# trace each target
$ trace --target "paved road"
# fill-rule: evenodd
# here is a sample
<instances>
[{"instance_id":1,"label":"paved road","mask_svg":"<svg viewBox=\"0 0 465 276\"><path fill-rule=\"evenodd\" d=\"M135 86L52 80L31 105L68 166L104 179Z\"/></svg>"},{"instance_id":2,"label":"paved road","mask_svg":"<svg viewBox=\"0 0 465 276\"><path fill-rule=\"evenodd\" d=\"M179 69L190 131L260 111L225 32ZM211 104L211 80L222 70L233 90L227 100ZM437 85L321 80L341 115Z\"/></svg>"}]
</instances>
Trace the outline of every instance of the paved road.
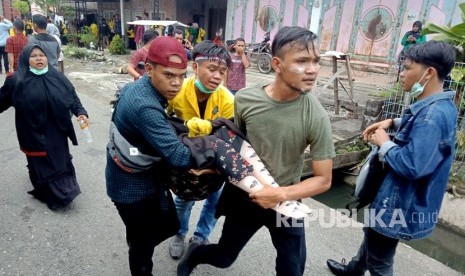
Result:
<instances>
[{"instance_id":1,"label":"paved road","mask_svg":"<svg viewBox=\"0 0 465 276\"><path fill-rule=\"evenodd\" d=\"M110 276L129 275L123 225L112 203L106 195L104 178L105 158L105 149L110 111L108 103L113 94L112 81L128 78L122 75L104 74L94 75L82 72L75 72L70 74L72 82L76 85L80 98L90 114L92 122L91 129L95 141L90 144L82 143L77 147L72 147L72 153L82 193L66 210L52 212L43 204L39 202L26 193L31 187L27 173L25 156L18 150L14 124L14 109L9 110L0 115L0 255L0 275L61 275ZM308 222L307 233L307 263L305 275L330 275L324 263L328 257L339 258L348 257L355 253L362 237L362 230L358 227L331 227L331 209L309 198L305 202L315 210L315 214L323 214ZM207 266L200 266L193 275L273 275L275 254L266 229L262 229L252 239L232 267L222 270ZM461 275L455 271L401 244L396 257L395 269L396 275ZM174 275L177 262L170 259L167 252L167 241L155 249L153 275ZM218 241L223 221L221 218L211 238L213 242ZM192 223L198 217L200 204L196 204L193 214ZM83 135L76 129L82 141Z\"/></svg>"}]
</instances>

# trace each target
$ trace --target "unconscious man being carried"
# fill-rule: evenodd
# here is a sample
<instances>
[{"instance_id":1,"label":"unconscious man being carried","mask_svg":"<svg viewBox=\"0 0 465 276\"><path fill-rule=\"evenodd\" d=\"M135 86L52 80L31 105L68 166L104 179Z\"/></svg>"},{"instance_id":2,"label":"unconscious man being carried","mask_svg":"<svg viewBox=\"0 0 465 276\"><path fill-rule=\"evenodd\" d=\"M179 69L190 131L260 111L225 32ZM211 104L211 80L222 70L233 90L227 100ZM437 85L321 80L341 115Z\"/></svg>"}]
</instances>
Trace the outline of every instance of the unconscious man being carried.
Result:
<instances>
[{"instance_id":1,"label":"unconscious man being carried","mask_svg":"<svg viewBox=\"0 0 465 276\"><path fill-rule=\"evenodd\" d=\"M279 186L275 181L246 138L232 121L221 118L211 121L203 120L195 117L186 122L188 129L183 129L179 125L175 127L180 133L189 131L188 135L180 135L182 142L189 147L199 169L204 169L209 168L217 171L226 178L228 182L249 193L259 191L266 185L273 187ZM288 217L297 218L302 218L311 212L307 206L295 200L282 202L271 208L275 211ZM171 178L167 182L175 193L180 194L186 194L179 185L182 181L182 176L190 178L186 174L179 171L175 171L171 173Z\"/></svg>"}]
</instances>

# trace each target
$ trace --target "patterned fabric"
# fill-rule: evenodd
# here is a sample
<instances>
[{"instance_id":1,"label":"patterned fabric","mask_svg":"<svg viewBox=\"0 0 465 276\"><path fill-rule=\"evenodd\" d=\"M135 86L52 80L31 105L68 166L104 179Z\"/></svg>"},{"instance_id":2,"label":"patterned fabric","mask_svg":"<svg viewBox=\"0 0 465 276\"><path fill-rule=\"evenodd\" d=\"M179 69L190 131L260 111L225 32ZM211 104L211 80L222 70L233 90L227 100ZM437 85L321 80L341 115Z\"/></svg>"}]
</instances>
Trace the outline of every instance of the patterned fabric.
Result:
<instances>
[{"instance_id":1,"label":"patterned fabric","mask_svg":"<svg viewBox=\"0 0 465 276\"><path fill-rule=\"evenodd\" d=\"M238 150L235 149L232 144L226 142L220 139L221 135L216 134L214 135L219 139L215 139L211 142L216 153L216 160L217 168L221 171L223 175L227 175L228 181L232 184L236 185L240 181L246 177L252 175L253 167L250 163L243 159L239 152L240 146ZM231 140L242 140L236 136L233 132L229 131L225 128L221 128L220 131L226 131L230 135Z\"/></svg>"},{"instance_id":2,"label":"patterned fabric","mask_svg":"<svg viewBox=\"0 0 465 276\"><path fill-rule=\"evenodd\" d=\"M213 152L214 158L211 160L209 168L216 169L222 174L213 173L196 176L185 171L173 170L165 182L171 190L183 200L203 200L221 188L226 177L230 183L235 185L247 176L252 176L253 166L243 159L239 152L244 140L226 127L221 127L215 131L214 135L204 137L188 138L183 138L194 142L190 143L191 152L198 151L194 156L202 155L202 149L194 150L194 148L204 148L206 156ZM211 145L205 145L204 140Z\"/></svg>"},{"instance_id":3,"label":"patterned fabric","mask_svg":"<svg viewBox=\"0 0 465 276\"><path fill-rule=\"evenodd\" d=\"M227 178L235 184L247 176L251 175L253 168L250 164L243 160L239 153L243 144L245 137L234 124L232 121L223 118L219 118L211 122L214 127L213 135L200 137L188 138L185 134L189 130L175 118L170 118L170 122L180 136L184 134L182 140L185 145L189 146L197 168L207 169L205 168L217 169L221 174L205 174L197 177L184 171L176 170L172 170L165 181L169 188L180 198L185 201L200 200L208 198L221 188L222 184Z\"/></svg>"},{"instance_id":4,"label":"patterned fabric","mask_svg":"<svg viewBox=\"0 0 465 276\"><path fill-rule=\"evenodd\" d=\"M171 173L165 182L172 191L180 198L185 201L197 201L205 199L215 192L219 190L222 186L225 180L223 176L215 173L205 174L198 176L191 174L186 171L172 170Z\"/></svg>"},{"instance_id":5,"label":"patterned fabric","mask_svg":"<svg viewBox=\"0 0 465 276\"><path fill-rule=\"evenodd\" d=\"M8 53L12 53L14 57L14 66L13 64L14 71L18 71L18 63L19 57L24 47L28 44L28 40L26 36L25 36L21 33L20 33L8 38L6 42L6 46L5 51Z\"/></svg>"},{"instance_id":6,"label":"patterned fabric","mask_svg":"<svg viewBox=\"0 0 465 276\"><path fill-rule=\"evenodd\" d=\"M242 56L238 56L234 54L231 54L232 65L231 68L229 68L228 72L227 85L226 85L229 90L233 90L236 91L241 89L245 87L246 85L246 70L242 62Z\"/></svg>"}]
</instances>

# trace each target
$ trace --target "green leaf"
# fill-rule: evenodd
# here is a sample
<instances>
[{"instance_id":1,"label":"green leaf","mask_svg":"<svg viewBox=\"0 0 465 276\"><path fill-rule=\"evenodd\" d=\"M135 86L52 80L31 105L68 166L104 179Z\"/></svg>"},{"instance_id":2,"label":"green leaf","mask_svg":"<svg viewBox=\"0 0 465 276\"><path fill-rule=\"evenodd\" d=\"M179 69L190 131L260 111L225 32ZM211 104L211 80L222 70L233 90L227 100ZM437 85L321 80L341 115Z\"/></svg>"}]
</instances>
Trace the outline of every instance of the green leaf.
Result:
<instances>
[{"instance_id":1,"label":"green leaf","mask_svg":"<svg viewBox=\"0 0 465 276\"><path fill-rule=\"evenodd\" d=\"M465 23L460 23L462 24L458 24L451 27L450 30L451 32L461 36L465 37Z\"/></svg>"},{"instance_id":2,"label":"green leaf","mask_svg":"<svg viewBox=\"0 0 465 276\"><path fill-rule=\"evenodd\" d=\"M454 82L458 82L462 80L465 75L465 68L454 67L451 72L451 77Z\"/></svg>"},{"instance_id":3,"label":"green leaf","mask_svg":"<svg viewBox=\"0 0 465 276\"><path fill-rule=\"evenodd\" d=\"M451 29L447 27L441 27L436 25L432 23L428 23L422 31L421 33L422 35L431 34L440 34L447 37L447 40L457 41L460 45L461 44L465 43L465 36L464 36L462 31L461 30L462 26L457 25L455 26L460 26L455 29L458 32L455 32ZM437 40L439 39L434 39Z\"/></svg>"},{"instance_id":4,"label":"green leaf","mask_svg":"<svg viewBox=\"0 0 465 276\"><path fill-rule=\"evenodd\" d=\"M423 28L421 33L422 35L429 34L441 33L442 34L449 34L453 35L453 33L451 33L449 28L447 26L441 27L433 23L427 23L424 28Z\"/></svg>"},{"instance_id":5,"label":"green leaf","mask_svg":"<svg viewBox=\"0 0 465 276\"><path fill-rule=\"evenodd\" d=\"M462 19L465 23L465 2L460 4L459 3L459 7L461 10L462 16L461 14L462 18Z\"/></svg>"}]
</instances>

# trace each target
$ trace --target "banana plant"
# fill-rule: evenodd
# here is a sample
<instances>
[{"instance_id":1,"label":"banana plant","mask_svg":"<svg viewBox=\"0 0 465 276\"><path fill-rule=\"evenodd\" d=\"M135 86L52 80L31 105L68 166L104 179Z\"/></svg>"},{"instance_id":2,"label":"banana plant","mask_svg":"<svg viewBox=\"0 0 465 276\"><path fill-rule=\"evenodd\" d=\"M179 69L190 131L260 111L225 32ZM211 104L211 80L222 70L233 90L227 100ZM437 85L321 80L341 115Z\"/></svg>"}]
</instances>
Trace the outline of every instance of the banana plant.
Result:
<instances>
[{"instance_id":1,"label":"banana plant","mask_svg":"<svg viewBox=\"0 0 465 276\"><path fill-rule=\"evenodd\" d=\"M432 34L436 34L432 39L446 42L452 45L456 46L457 52L457 61L465 62L465 2L458 5L461 12L462 23L450 27L446 26L439 26L433 23L427 23L423 28L421 34L423 35Z\"/></svg>"},{"instance_id":2,"label":"banana plant","mask_svg":"<svg viewBox=\"0 0 465 276\"><path fill-rule=\"evenodd\" d=\"M451 82L450 88L456 91L455 102L459 110L459 118L457 134L456 138L457 142L456 147L455 160L463 160L465 157L465 119L462 118L465 114L465 97L464 93L465 79L465 2L458 5L461 12L461 16L462 22L451 27L445 26L439 26L433 23L427 23L424 27L421 33L423 35L434 34L432 39L445 42L455 46L457 52L456 59L456 64L449 75ZM458 162L454 162L453 168L451 171L451 180L458 178L461 183L465 182L465 175L462 168L465 164L465 163L460 161Z\"/></svg>"},{"instance_id":3,"label":"banana plant","mask_svg":"<svg viewBox=\"0 0 465 276\"><path fill-rule=\"evenodd\" d=\"M434 34L432 39L446 42L452 45L454 45L457 50L457 54L456 59L457 62L465 62L465 3L461 3L459 6L461 13L462 19L462 23L450 27L446 26L439 26L433 23L427 23L423 28L421 35ZM465 72L465 66L456 66L452 71L450 76L454 82L459 82L464 80Z\"/></svg>"}]
</instances>

